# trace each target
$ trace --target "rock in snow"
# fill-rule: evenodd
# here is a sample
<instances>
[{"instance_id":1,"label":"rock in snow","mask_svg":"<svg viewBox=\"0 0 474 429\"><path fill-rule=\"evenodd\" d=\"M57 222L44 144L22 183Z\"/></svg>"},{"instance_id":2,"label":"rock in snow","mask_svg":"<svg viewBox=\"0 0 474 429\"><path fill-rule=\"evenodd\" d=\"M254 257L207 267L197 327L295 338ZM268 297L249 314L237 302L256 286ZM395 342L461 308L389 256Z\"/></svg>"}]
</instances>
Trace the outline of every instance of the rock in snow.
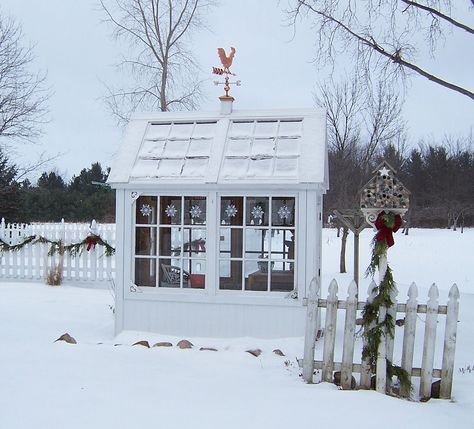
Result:
<instances>
[{"instance_id":1,"label":"rock in snow","mask_svg":"<svg viewBox=\"0 0 474 429\"><path fill-rule=\"evenodd\" d=\"M181 349L189 349L193 347L193 345L190 341L186 340L183 339L177 343L177 347L179 347Z\"/></svg>"},{"instance_id":2,"label":"rock in snow","mask_svg":"<svg viewBox=\"0 0 474 429\"><path fill-rule=\"evenodd\" d=\"M158 342L154 344L153 347L172 347L173 344L169 342Z\"/></svg>"},{"instance_id":3,"label":"rock in snow","mask_svg":"<svg viewBox=\"0 0 474 429\"><path fill-rule=\"evenodd\" d=\"M77 344L77 341L71 336L67 333L66 333L62 335L54 342L62 341L66 342L70 344Z\"/></svg>"},{"instance_id":4,"label":"rock in snow","mask_svg":"<svg viewBox=\"0 0 474 429\"><path fill-rule=\"evenodd\" d=\"M246 350L246 352L251 354L256 357L258 357L262 352L262 350L260 349L254 349L252 350Z\"/></svg>"},{"instance_id":5,"label":"rock in snow","mask_svg":"<svg viewBox=\"0 0 474 429\"><path fill-rule=\"evenodd\" d=\"M133 346L140 345L145 347L150 348L149 342L145 340L140 340L142 341L139 341L133 344Z\"/></svg>"}]
</instances>

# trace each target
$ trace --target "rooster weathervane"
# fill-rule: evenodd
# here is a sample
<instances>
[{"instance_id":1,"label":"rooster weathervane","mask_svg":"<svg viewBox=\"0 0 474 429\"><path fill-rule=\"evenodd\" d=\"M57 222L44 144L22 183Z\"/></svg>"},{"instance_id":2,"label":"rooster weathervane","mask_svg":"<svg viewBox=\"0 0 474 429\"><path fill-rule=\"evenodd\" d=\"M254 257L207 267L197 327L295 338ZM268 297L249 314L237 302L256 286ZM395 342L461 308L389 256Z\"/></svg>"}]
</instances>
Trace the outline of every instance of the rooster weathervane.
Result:
<instances>
[{"instance_id":1,"label":"rooster weathervane","mask_svg":"<svg viewBox=\"0 0 474 429\"><path fill-rule=\"evenodd\" d=\"M236 51L234 47L231 46L229 56L227 56L223 48L218 48L217 52L223 67L212 67L212 73L218 75L223 75L225 80L224 82L214 81L215 85L224 84L225 97L229 97L230 85L234 84L239 87L241 83L240 79L234 82L229 82L229 76L237 76L231 72L230 68L233 62L233 60Z\"/></svg>"}]
</instances>

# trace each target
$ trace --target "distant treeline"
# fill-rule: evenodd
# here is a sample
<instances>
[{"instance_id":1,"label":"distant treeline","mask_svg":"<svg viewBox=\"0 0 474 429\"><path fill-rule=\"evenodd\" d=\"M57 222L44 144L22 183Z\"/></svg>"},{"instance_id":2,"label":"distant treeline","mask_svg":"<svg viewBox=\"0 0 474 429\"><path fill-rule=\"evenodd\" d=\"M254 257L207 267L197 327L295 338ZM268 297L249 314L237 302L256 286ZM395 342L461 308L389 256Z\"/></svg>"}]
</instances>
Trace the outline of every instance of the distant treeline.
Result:
<instances>
[{"instance_id":1,"label":"distant treeline","mask_svg":"<svg viewBox=\"0 0 474 429\"><path fill-rule=\"evenodd\" d=\"M394 146L388 145L382 153L374 159L370 166L363 169L358 162L357 156L350 156L342 157L333 152L329 154L330 188L325 199L325 212L327 217L335 209L358 208L358 192L373 175L373 171L384 158L397 172L397 176L411 192L410 201L410 208L405 217L411 227L443 227L474 226L474 152L471 147L467 148L460 148L456 146L441 146L424 145L420 148L412 150L406 155L396 150Z\"/></svg>"},{"instance_id":2,"label":"distant treeline","mask_svg":"<svg viewBox=\"0 0 474 429\"><path fill-rule=\"evenodd\" d=\"M68 183L56 172L43 172L35 185L31 184L28 180L19 180L19 173L15 165L11 164L6 156L0 152L0 217L11 223L18 222L24 223L35 222L54 222L59 221L63 218L68 222L78 222L96 220L100 222L115 222L115 192L109 188L100 184L106 181L108 174L108 170L102 168L101 163L93 163L90 168L83 169L78 176L74 176Z\"/></svg>"}]
</instances>

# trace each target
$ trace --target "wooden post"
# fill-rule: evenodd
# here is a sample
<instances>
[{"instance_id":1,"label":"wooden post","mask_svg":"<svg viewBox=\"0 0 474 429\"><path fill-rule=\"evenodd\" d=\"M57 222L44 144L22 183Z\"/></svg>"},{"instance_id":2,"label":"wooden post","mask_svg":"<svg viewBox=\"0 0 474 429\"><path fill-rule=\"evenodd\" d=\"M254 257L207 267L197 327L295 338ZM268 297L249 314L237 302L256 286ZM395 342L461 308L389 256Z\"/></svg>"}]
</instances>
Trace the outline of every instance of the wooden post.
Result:
<instances>
[{"instance_id":1,"label":"wooden post","mask_svg":"<svg viewBox=\"0 0 474 429\"><path fill-rule=\"evenodd\" d=\"M314 359L314 352L317 332L318 316L318 304L320 289L319 279L315 276L311 281L309 286L307 307L307 311L305 333L304 353L303 362L303 379L308 383L313 383Z\"/></svg>"},{"instance_id":2,"label":"wooden post","mask_svg":"<svg viewBox=\"0 0 474 429\"><path fill-rule=\"evenodd\" d=\"M387 309L387 314L390 315L393 321L393 338L389 335L387 335L387 345L386 356L388 361L393 362L394 341L395 337L395 324L397 312L397 298L398 292L395 288L391 294L391 299L394 304Z\"/></svg>"},{"instance_id":3,"label":"wooden post","mask_svg":"<svg viewBox=\"0 0 474 429\"><path fill-rule=\"evenodd\" d=\"M386 372L387 368L386 355L386 339L387 333L385 328L383 327L378 350L378 354L376 364L376 391L380 393L386 393ZM383 281L388 267L386 251L380 256L379 263L379 284ZM383 306L379 306L379 323L383 322L386 318L387 308Z\"/></svg>"},{"instance_id":4,"label":"wooden post","mask_svg":"<svg viewBox=\"0 0 474 429\"><path fill-rule=\"evenodd\" d=\"M438 312L438 299L439 293L435 283L430 287L429 294L429 299L427 305L427 309L425 325L424 340L420 387L420 397L425 398L431 398L431 388L433 368L436 336L436 332Z\"/></svg>"},{"instance_id":5,"label":"wooden post","mask_svg":"<svg viewBox=\"0 0 474 429\"><path fill-rule=\"evenodd\" d=\"M361 368L360 385L361 389L367 389L367 390L371 388L371 383L372 369L367 359L362 360ZM376 294L375 287L376 289L376 284L373 279L369 286L368 293L367 304L371 304L375 298ZM372 322L366 329L370 330L374 327L375 322ZM365 337L364 339L363 346L365 346L366 342Z\"/></svg>"},{"instance_id":6,"label":"wooden post","mask_svg":"<svg viewBox=\"0 0 474 429\"><path fill-rule=\"evenodd\" d=\"M354 352L355 332L355 326L357 306L357 284L353 280L349 286L348 293L345 322L344 336L343 353L341 371L341 385L344 390L351 390L353 356Z\"/></svg>"},{"instance_id":7,"label":"wooden post","mask_svg":"<svg viewBox=\"0 0 474 429\"><path fill-rule=\"evenodd\" d=\"M337 295L338 287L336 280L334 278L330 283L326 309L325 328L323 358L323 369L322 380L326 382L333 382L334 358L334 353L336 333L338 299Z\"/></svg>"},{"instance_id":8,"label":"wooden post","mask_svg":"<svg viewBox=\"0 0 474 429\"><path fill-rule=\"evenodd\" d=\"M359 284L359 236L360 232L359 230L355 230L354 232L353 230L354 236L354 251L353 249L354 255L354 280L358 286Z\"/></svg>"},{"instance_id":9,"label":"wooden post","mask_svg":"<svg viewBox=\"0 0 474 429\"><path fill-rule=\"evenodd\" d=\"M401 365L402 369L406 371L411 379L411 374L413 366L414 345L416 332L417 310L417 298L418 292L416 284L412 283L409 289L408 294L409 299L407 301L404 328L404 333L402 355L402 363ZM406 387L402 386L401 393L401 397L407 397L410 395L410 391Z\"/></svg>"},{"instance_id":10,"label":"wooden post","mask_svg":"<svg viewBox=\"0 0 474 429\"><path fill-rule=\"evenodd\" d=\"M458 316L459 312L459 291L455 283L451 288L449 294L449 299L447 307L445 334L442 367L440 393L440 398L445 399L451 399L455 351L456 341Z\"/></svg>"}]
</instances>

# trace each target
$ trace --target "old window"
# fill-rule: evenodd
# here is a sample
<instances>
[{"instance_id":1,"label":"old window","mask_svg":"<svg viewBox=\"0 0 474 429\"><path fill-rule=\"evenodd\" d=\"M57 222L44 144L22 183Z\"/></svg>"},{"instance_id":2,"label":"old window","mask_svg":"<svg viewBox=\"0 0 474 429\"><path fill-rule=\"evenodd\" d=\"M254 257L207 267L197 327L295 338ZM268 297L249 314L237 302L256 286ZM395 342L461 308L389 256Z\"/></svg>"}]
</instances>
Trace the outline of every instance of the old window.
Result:
<instances>
[{"instance_id":1,"label":"old window","mask_svg":"<svg viewBox=\"0 0 474 429\"><path fill-rule=\"evenodd\" d=\"M134 274L135 284L142 286L170 288L193 288L204 289L206 279L206 220L207 202L204 196L141 196L136 200L135 221L135 267Z\"/></svg>"},{"instance_id":2,"label":"old window","mask_svg":"<svg viewBox=\"0 0 474 429\"><path fill-rule=\"evenodd\" d=\"M224 290L283 291L287 292L294 289L295 243L295 197L224 196L220 200L219 241L219 289Z\"/></svg>"}]
</instances>

